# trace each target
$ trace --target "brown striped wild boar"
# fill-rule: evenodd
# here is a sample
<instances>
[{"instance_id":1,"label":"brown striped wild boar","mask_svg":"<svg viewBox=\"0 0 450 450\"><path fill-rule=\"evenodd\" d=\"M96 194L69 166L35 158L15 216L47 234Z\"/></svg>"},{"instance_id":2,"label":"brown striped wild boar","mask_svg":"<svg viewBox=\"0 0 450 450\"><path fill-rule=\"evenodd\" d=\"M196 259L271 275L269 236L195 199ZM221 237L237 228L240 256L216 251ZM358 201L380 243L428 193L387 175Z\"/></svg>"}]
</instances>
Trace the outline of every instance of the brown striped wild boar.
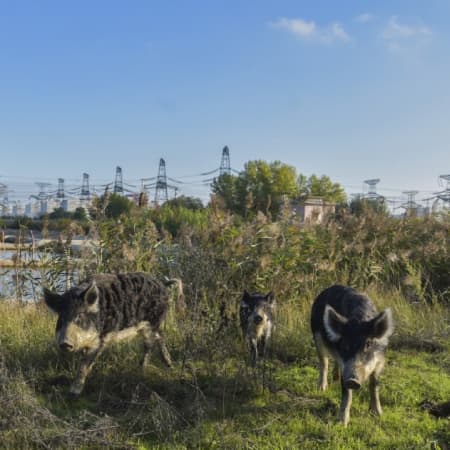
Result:
<instances>
[{"instance_id":1,"label":"brown striped wild boar","mask_svg":"<svg viewBox=\"0 0 450 450\"><path fill-rule=\"evenodd\" d=\"M380 416L382 412L379 396L379 376L384 366L384 354L388 344L388 340L394 330L394 325L390 308L378 313L370 299L366 295L359 293L350 287L335 285L324 290L315 300L312 307L311 322L311 327L319 358L320 368L319 389L326 390L327 384L328 360L330 356L336 361L340 374L342 397L339 415L339 419L346 427L349 421L353 390L359 389L364 382L369 378L370 411Z\"/></svg>"},{"instance_id":2,"label":"brown striped wild boar","mask_svg":"<svg viewBox=\"0 0 450 450\"><path fill-rule=\"evenodd\" d=\"M148 364L152 347L156 343L159 349L162 359L167 366L171 366L171 358L160 331L161 324L168 308L169 293L168 286L178 284L178 302L183 301L181 280L176 279L161 281L145 273L125 273L121 274L98 274L60 295L44 288L45 303L58 315L56 327L56 343L61 352L82 352L82 358L78 373L69 391L76 396L82 392L86 380L97 358L109 344L139 335L143 337L145 353L143 361L144 366Z\"/></svg>"}]
</instances>

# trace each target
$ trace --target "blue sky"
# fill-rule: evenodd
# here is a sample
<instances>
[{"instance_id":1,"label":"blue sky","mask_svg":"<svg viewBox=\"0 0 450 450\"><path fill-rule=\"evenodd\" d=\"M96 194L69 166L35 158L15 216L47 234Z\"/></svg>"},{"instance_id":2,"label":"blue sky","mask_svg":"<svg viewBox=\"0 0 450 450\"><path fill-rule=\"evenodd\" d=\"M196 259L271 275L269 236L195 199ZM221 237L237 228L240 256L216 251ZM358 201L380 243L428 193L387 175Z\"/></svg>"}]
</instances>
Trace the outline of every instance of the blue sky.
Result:
<instances>
[{"instance_id":1,"label":"blue sky","mask_svg":"<svg viewBox=\"0 0 450 450\"><path fill-rule=\"evenodd\" d=\"M204 1L8 1L0 0L0 181L23 193L19 183L65 179L70 183L81 181L82 172L89 172L93 184L112 181L116 165L122 166L125 180L132 182L156 175L159 158L165 158L168 176L196 183L182 187L182 192L206 198L208 190L199 183L202 177L182 178L218 168L223 146L229 145L232 167L239 170L250 159L279 160L294 165L301 174L325 174L344 185L348 193L362 191L363 179L380 178L379 191L399 197L402 190L419 189L422 197L438 189L437 176L450 173L450 2L446 0L375 1L248 1L244 0Z\"/></svg>"}]
</instances>

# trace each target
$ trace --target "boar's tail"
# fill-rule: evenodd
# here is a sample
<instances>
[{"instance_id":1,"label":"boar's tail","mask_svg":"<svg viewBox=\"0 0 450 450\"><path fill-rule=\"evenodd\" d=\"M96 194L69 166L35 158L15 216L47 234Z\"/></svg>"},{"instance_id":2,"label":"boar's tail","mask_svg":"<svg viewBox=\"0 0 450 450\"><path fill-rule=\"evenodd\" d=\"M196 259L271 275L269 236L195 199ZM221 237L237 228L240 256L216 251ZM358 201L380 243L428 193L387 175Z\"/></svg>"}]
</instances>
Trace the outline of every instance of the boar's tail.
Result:
<instances>
[{"instance_id":1,"label":"boar's tail","mask_svg":"<svg viewBox=\"0 0 450 450\"><path fill-rule=\"evenodd\" d=\"M170 279L166 278L163 282L165 286L169 287L175 285L176 285L177 291L176 308L177 312L181 313L184 312L185 308L185 299L182 280L179 278L174 278Z\"/></svg>"}]
</instances>

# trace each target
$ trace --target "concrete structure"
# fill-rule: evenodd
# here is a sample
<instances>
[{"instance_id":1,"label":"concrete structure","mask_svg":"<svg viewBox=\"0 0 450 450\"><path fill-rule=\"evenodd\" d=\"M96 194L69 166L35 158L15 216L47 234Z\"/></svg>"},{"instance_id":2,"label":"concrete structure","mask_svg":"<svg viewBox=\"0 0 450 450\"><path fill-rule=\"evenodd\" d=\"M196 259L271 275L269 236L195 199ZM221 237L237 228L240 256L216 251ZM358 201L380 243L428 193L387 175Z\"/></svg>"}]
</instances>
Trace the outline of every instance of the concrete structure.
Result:
<instances>
[{"instance_id":1,"label":"concrete structure","mask_svg":"<svg viewBox=\"0 0 450 450\"><path fill-rule=\"evenodd\" d=\"M329 215L334 213L336 205L331 203L327 203L323 198L317 197L308 197L308 198L297 200L293 200L291 203L291 207L295 215L304 223L322 223L325 218Z\"/></svg>"}]
</instances>

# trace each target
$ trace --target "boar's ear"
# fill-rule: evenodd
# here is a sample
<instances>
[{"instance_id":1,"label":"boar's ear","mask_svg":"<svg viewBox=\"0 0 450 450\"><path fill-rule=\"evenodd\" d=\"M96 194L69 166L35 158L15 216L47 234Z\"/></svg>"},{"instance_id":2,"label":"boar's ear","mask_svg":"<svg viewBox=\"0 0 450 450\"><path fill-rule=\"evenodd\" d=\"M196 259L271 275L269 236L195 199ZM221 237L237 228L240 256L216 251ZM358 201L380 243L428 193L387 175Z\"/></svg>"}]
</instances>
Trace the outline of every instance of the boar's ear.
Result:
<instances>
[{"instance_id":1,"label":"boar's ear","mask_svg":"<svg viewBox=\"0 0 450 450\"><path fill-rule=\"evenodd\" d=\"M56 313L59 313L61 309L61 303L62 298L59 294L55 293L44 287L43 290L44 295L44 299L47 305L50 309Z\"/></svg>"},{"instance_id":2,"label":"boar's ear","mask_svg":"<svg viewBox=\"0 0 450 450\"><path fill-rule=\"evenodd\" d=\"M84 295L84 300L90 312L97 312L98 310L99 290L94 280L92 284L85 292Z\"/></svg>"},{"instance_id":3,"label":"boar's ear","mask_svg":"<svg viewBox=\"0 0 450 450\"><path fill-rule=\"evenodd\" d=\"M271 290L265 297L265 298L270 305L273 306L274 306L275 302L275 297L273 292Z\"/></svg>"},{"instance_id":4,"label":"boar's ear","mask_svg":"<svg viewBox=\"0 0 450 450\"><path fill-rule=\"evenodd\" d=\"M336 312L331 306L327 304L324 311L323 321L326 333L331 342L337 342L342 336L342 331L344 326L347 322L347 319Z\"/></svg>"},{"instance_id":5,"label":"boar's ear","mask_svg":"<svg viewBox=\"0 0 450 450\"><path fill-rule=\"evenodd\" d=\"M387 308L387 309L383 311L375 317L372 321L372 333L371 333L374 338L381 339L385 339L389 338L392 334L394 330L394 324L392 316L392 312L391 308Z\"/></svg>"},{"instance_id":6,"label":"boar's ear","mask_svg":"<svg viewBox=\"0 0 450 450\"><path fill-rule=\"evenodd\" d=\"M248 301L249 300L251 296L250 295L247 291L248 290L244 290L243 296L241 300L241 306L243 307L247 307L249 306Z\"/></svg>"}]
</instances>

